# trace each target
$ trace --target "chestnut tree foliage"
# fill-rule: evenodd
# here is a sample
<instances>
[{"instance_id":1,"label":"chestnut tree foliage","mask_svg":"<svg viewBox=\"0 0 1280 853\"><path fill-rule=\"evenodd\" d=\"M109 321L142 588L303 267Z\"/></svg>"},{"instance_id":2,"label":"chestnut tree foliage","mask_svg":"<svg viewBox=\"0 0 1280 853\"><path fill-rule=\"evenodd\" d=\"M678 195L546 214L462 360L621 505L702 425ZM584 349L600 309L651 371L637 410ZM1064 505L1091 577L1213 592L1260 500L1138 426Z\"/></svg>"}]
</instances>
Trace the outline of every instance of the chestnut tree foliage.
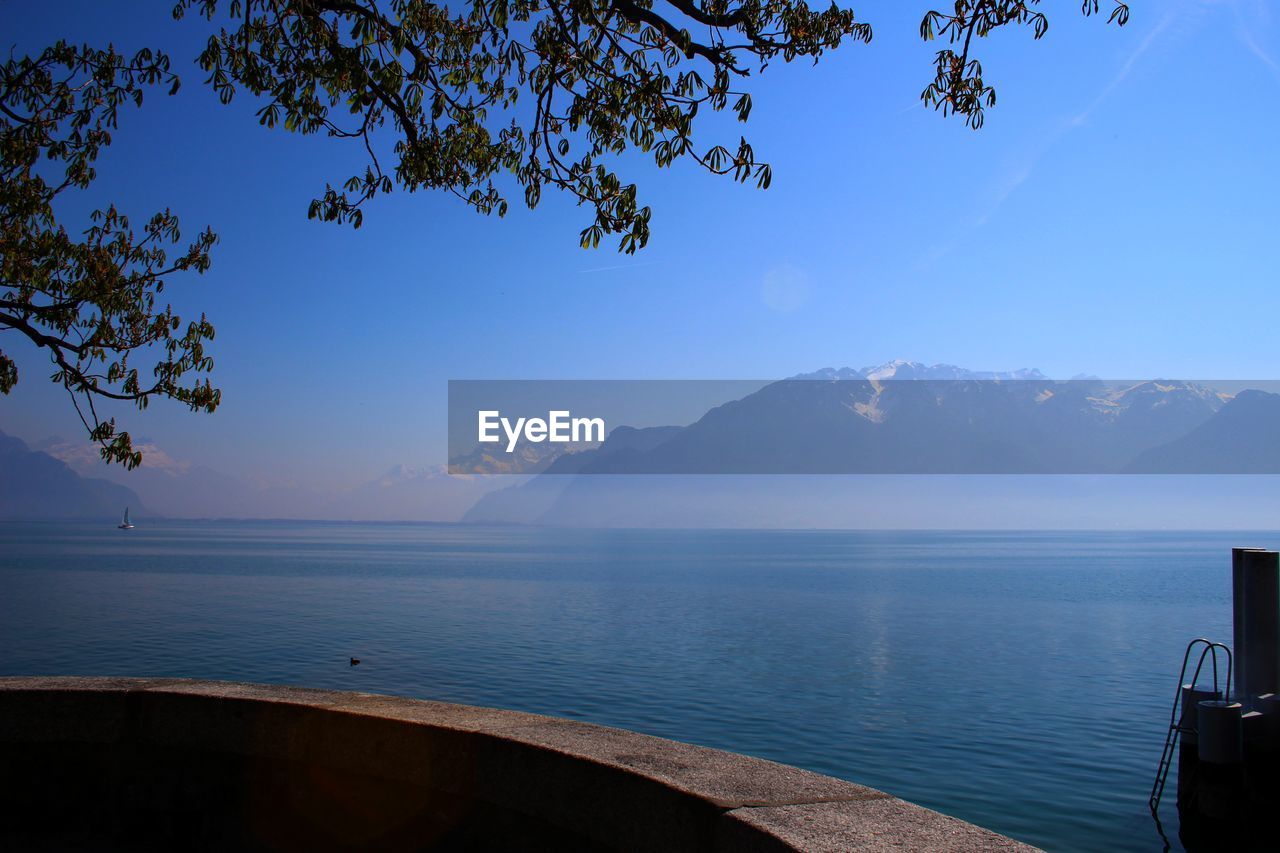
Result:
<instances>
[{"instance_id":1,"label":"chestnut tree foliage","mask_svg":"<svg viewBox=\"0 0 1280 853\"><path fill-rule=\"evenodd\" d=\"M210 83L225 102L242 89L263 99L258 115L264 125L357 140L368 152L367 168L326 189L310 206L311 217L360 224L362 204L392 188L449 190L483 213L506 213L506 187L518 188L531 208L547 186L565 191L590 210L592 221L579 236L584 247L595 247L605 235L618 235L618 248L628 254L646 245L651 211L638 202L636 184L622 180L609 161L630 148L649 154L660 168L686 156L711 172L766 188L772 174L746 140L700 148L692 137L699 112L730 109L745 122L753 106L746 79L775 60L813 59L847 40L870 42L873 30L845 7L811 8L802 0L468 0L453 8L426 0L182 0L175 13L194 11L224 24L199 57ZM946 11L928 11L921 25L921 37L951 43L937 54L935 79L923 93L924 101L977 127L996 98L971 50L973 40L1007 25L1029 26L1037 39L1048 30L1039 0L958 0ZM373 136L389 123L396 139L387 164L376 154ZM1128 7L1112 0L1111 18L1124 24ZM1084 14L1099 12L1099 0L1083 0Z\"/></svg>"},{"instance_id":2,"label":"chestnut tree foliage","mask_svg":"<svg viewBox=\"0 0 1280 853\"><path fill-rule=\"evenodd\" d=\"M651 211L615 168L624 152L639 151L663 168L684 157L708 171L767 188L772 174L745 138L708 145L694 141L698 114L728 110L745 123L753 107L747 79L775 61L812 60L848 41L869 42L872 28L838 5L814 9L801 0L463 0L453 7L426 0L178 0L173 16L203 20L214 29L197 61L223 103L242 91L255 98L261 125L348 140L364 152L361 170L325 187L308 208L310 217L360 226L363 206L380 193L429 189L450 191L480 213L506 213L512 193L534 208L547 187L565 192L589 212L579 242L589 248L612 235L619 250L631 254L648 243ZM214 330L204 317L186 324L158 299L170 275L207 270L215 235L208 230L170 256L181 237L173 213L157 213L139 230L111 205L73 233L57 217L54 201L62 193L91 187L97 155L111 140L121 106L142 104L144 90L157 85L176 92L178 81L165 54L143 50L129 58L108 49L59 43L38 54L11 58L0 69L0 327L50 351L55 381L67 387L104 459L136 466L141 458L112 419L98 419L94 398L128 400L143 408L152 397L170 397L196 410L214 411L221 393L198 376L213 367L204 347ZM978 129L996 97L974 52L975 42L1005 27L1028 28L1037 40L1048 30L1041 0L957 0L924 15L919 34L942 43L923 103ZM1130 12L1121 0L1061 0L1124 25ZM7 393L18 380L14 362L0 351L0 391ZM156 357L146 378L129 360Z\"/></svg>"},{"instance_id":3,"label":"chestnut tree foliage","mask_svg":"<svg viewBox=\"0 0 1280 853\"><path fill-rule=\"evenodd\" d=\"M97 405L103 399L131 401L142 409L155 397L170 397L195 410L214 411L221 393L198 375L213 368L203 346L215 331L205 318L186 323L159 299L168 277L181 272L207 270L215 235L208 229L174 255L171 248L181 240L177 217L167 210L154 214L138 228L112 205L96 210L74 234L60 221L55 204L64 193L89 188L95 177L95 162L102 149L110 144L121 107L141 104L146 87L165 86L174 92L179 84L165 55L144 49L129 58L115 51L59 42L36 55L8 59L0 68L0 328L48 351L54 370L52 380L66 387L91 439L100 443L103 459L135 467L141 459L127 432L117 431L114 418L98 418ZM19 378L13 359L0 350L0 392L8 394ZM140 358L156 359L142 372L133 362Z\"/></svg>"}]
</instances>

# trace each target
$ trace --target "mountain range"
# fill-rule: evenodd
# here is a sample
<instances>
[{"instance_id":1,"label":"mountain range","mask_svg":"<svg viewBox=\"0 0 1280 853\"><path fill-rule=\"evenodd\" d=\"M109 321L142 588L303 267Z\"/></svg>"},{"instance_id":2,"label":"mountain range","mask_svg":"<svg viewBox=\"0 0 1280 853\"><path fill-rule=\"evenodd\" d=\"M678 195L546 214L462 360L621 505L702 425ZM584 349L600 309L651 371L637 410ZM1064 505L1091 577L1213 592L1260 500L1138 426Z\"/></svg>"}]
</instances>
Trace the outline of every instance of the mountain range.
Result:
<instances>
[{"instance_id":1,"label":"mountain range","mask_svg":"<svg viewBox=\"0 0 1280 853\"><path fill-rule=\"evenodd\" d=\"M1080 517L1096 497L1067 500L1066 479L1043 479L1041 489L980 486L975 474L1076 472L1149 474L1280 473L1280 395L1251 390L1231 394L1196 382L1161 381L1118 383L1086 378L1055 382L1036 370L980 373L953 366L900 361L863 369L826 369L776 382L709 410L688 425L614 428L600 446L526 446L510 460L490 450L465 457L468 474L449 473L445 466L397 466L355 486L322 490L305 483L266 484L172 457L152 442L140 440L145 463L133 472L102 464L93 445L54 438L29 445L0 432L0 518L116 518L126 504L137 518L160 511L174 517L294 518L637 525L836 525L855 516L866 526L914 522L928 527L931 509L973 502L973 513L956 515L962 525L1006 516L1047 494L1055 515ZM762 474L855 474L859 477L712 477L709 473ZM968 475L950 480L877 476L892 472ZM1148 502L1172 489L1171 479L1127 500ZM1108 498L1137 486L1123 478L1109 478Z\"/></svg>"},{"instance_id":2,"label":"mountain range","mask_svg":"<svg viewBox=\"0 0 1280 853\"><path fill-rule=\"evenodd\" d=\"M970 474L1280 473L1280 455L1268 439L1280 426L1280 395L1251 390L1234 396L1192 381L1105 382L1097 379L1051 380L1035 369L1001 373L968 371L954 366L893 362L876 368L824 370L772 383L742 398L714 407L689 426L640 431L616 427L601 447L559 456L544 468L544 474Z\"/></svg>"},{"instance_id":3,"label":"mountain range","mask_svg":"<svg viewBox=\"0 0 1280 853\"><path fill-rule=\"evenodd\" d=\"M1085 504L1096 501L1101 515L1088 523L1097 525L1116 515L1116 500L1142 501L1170 516L1197 503L1184 480L1135 477L1092 479L1047 477L1051 474L1280 474L1280 395L1250 389L1232 395L1199 383L1182 381L1104 382L1093 377L1054 382L1035 369L1001 373L968 371L954 366L893 362L866 369L827 369L772 383L741 399L713 408L688 427L615 428L598 449L562 456L532 481L487 494L463 517L467 521L613 526L755 525L765 515L772 524L859 526L847 513L864 513L867 527L900 524L905 516L927 527L942 507L962 525L998 521L1039 500L1050 519L1032 523L1054 526L1053 516L1085 518ZM861 477L755 477L751 474L847 474ZM953 510L956 501L987 507L972 517ZM1020 486L988 475L1029 474ZM1065 502L1045 497L1070 493L1091 496ZM908 503L922 507L921 513L902 512ZM931 474L927 479L884 475Z\"/></svg>"},{"instance_id":4,"label":"mountain range","mask_svg":"<svg viewBox=\"0 0 1280 853\"><path fill-rule=\"evenodd\" d=\"M149 512L133 489L102 479L82 477L64 462L46 453L31 449L20 439L0 432L0 518L8 520L23 520L103 518L118 518L127 506L135 517L146 516Z\"/></svg>"},{"instance_id":5,"label":"mountain range","mask_svg":"<svg viewBox=\"0 0 1280 853\"><path fill-rule=\"evenodd\" d=\"M103 464L94 445L53 437L29 445L0 432L0 520L23 520L85 518L118 519L124 506L131 506L134 519L160 516L179 518L296 518L362 521L455 521L486 492L523 481L518 477L485 477L449 475L442 466L411 467L397 464L376 478L345 489L321 489L298 483L262 483L248 477L229 475L208 466L175 459L149 439L141 438L134 445L143 452L143 465L131 471Z\"/></svg>"}]
</instances>

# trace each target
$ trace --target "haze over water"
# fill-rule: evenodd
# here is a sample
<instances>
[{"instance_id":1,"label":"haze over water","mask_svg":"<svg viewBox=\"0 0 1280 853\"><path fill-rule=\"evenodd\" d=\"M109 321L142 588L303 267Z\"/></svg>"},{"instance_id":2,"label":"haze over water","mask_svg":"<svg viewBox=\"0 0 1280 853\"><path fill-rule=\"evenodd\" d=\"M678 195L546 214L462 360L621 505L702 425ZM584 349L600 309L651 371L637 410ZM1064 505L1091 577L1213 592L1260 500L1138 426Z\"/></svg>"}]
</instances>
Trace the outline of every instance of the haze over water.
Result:
<instances>
[{"instance_id":1,"label":"haze over water","mask_svg":"<svg viewBox=\"0 0 1280 853\"><path fill-rule=\"evenodd\" d=\"M761 756L864 783L1052 850L1160 849L1146 806L1184 645L1193 636L1230 639L1230 546L1276 547L1280 534L732 531L630 531L313 523L151 522L127 534L101 525L0 523L0 674L152 675L259 681L388 693L573 717ZM1171 796L1162 810L1171 837L1177 828Z\"/></svg>"}]
</instances>

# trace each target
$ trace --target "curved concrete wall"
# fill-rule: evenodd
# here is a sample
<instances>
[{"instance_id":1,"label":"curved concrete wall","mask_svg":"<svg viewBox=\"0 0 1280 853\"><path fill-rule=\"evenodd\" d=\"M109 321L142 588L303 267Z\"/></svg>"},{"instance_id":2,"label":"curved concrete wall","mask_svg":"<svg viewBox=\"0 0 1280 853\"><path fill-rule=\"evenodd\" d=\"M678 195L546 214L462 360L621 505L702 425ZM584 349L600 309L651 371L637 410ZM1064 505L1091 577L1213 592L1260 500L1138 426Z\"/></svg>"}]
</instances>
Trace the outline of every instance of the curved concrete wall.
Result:
<instances>
[{"instance_id":1,"label":"curved concrete wall","mask_svg":"<svg viewBox=\"0 0 1280 853\"><path fill-rule=\"evenodd\" d=\"M767 761L565 719L375 695L251 684L168 679L96 678L0 678L0 790L0 848L173 846L188 849L411 849L840 850L1030 850L1025 845L866 787Z\"/></svg>"}]
</instances>

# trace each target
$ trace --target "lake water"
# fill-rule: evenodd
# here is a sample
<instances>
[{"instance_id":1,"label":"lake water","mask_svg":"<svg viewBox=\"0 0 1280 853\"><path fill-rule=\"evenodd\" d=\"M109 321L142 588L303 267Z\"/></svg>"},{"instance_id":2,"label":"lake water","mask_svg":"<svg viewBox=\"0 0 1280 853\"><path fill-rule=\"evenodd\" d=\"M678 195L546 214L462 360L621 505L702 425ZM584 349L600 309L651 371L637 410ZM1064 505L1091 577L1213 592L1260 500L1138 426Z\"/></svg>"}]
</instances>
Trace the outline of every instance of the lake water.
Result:
<instances>
[{"instance_id":1,"label":"lake water","mask_svg":"<svg viewBox=\"0 0 1280 853\"><path fill-rule=\"evenodd\" d=\"M1280 545L1277 533L888 533L789 531L605 531L322 523L150 522L130 532L89 525L0 523L0 673L177 676L283 683L387 693L573 717L769 758L869 785L1052 850L1159 850L1162 845L1146 806L1184 646L1193 635L1230 640L1230 547ZM1177 832L1172 780L1162 813L1171 838Z\"/></svg>"}]
</instances>

